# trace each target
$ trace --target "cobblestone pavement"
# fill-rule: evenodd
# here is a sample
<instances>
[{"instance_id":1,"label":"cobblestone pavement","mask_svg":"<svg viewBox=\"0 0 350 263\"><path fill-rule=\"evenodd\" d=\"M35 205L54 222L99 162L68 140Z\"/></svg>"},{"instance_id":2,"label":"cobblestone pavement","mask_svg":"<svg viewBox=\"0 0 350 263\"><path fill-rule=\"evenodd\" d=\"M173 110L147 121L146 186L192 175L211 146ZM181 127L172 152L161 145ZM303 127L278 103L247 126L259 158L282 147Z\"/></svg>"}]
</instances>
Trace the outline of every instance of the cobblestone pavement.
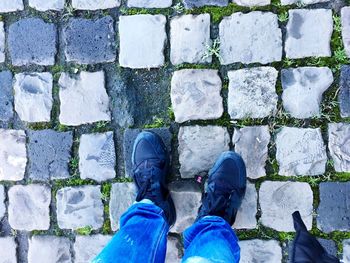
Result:
<instances>
[{"instance_id":1,"label":"cobblestone pavement","mask_svg":"<svg viewBox=\"0 0 350 263\"><path fill-rule=\"evenodd\" d=\"M172 169L168 179L179 217L169 236L167 262L179 262L183 252L180 233L194 221L208 170L222 151L234 148L246 161L249 180L246 196L234 226L241 241L242 262L288 262L294 235L291 213L299 209L307 227L328 249L346 262L350 262L350 67L350 6L350 2L339 0L233 0L176 0L0 0L0 259L0 263L26 262L35 263L89 262L119 228L119 217L135 199L135 188L132 182L130 159L133 141L142 129L151 129L162 136L172 155Z\"/></svg>"}]
</instances>

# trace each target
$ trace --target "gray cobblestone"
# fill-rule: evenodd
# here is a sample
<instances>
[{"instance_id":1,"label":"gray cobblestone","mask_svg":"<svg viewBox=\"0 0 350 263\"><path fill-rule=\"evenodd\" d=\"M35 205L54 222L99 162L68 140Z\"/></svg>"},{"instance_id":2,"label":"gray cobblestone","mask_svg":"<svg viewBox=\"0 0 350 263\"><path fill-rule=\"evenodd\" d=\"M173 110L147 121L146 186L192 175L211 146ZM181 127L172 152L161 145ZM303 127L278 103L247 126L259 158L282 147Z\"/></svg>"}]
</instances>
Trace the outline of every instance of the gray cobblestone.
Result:
<instances>
[{"instance_id":1,"label":"gray cobblestone","mask_svg":"<svg viewBox=\"0 0 350 263\"><path fill-rule=\"evenodd\" d=\"M343 7L341 10L341 17L342 33L342 37L345 50L348 57L350 57L350 7Z\"/></svg>"},{"instance_id":2,"label":"gray cobblestone","mask_svg":"<svg viewBox=\"0 0 350 263\"><path fill-rule=\"evenodd\" d=\"M56 47L56 25L49 23L45 23L42 19L34 18L25 18L27 19L22 19L10 25L8 36L8 46L12 64L15 66L21 66L30 64L45 65L52 65L55 63Z\"/></svg>"},{"instance_id":3,"label":"gray cobblestone","mask_svg":"<svg viewBox=\"0 0 350 263\"><path fill-rule=\"evenodd\" d=\"M256 6L265 6L271 4L271 0L234 0L232 1L238 5L243 6L253 7Z\"/></svg>"},{"instance_id":4,"label":"gray cobblestone","mask_svg":"<svg viewBox=\"0 0 350 263\"><path fill-rule=\"evenodd\" d=\"M171 50L170 59L172 64L176 65L184 63L209 63L213 60L211 56L205 57L208 48L211 44L210 35L210 14L202 14L197 16L191 15L184 15L175 17L171 19L170 26L171 26L170 35Z\"/></svg>"},{"instance_id":5,"label":"gray cobblestone","mask_svg":"<svg viewBox=\"0 0 350 263\"><path fill-rule=\"evenodd\" d=\"M0 237L0 248L1 246L0 255L0 262L3 263L17 263L17 259L16 252L17 245L16 245L14 237Z\"/></svg>"},{"instance_id":6,"label":"gray cobblestone","mask_svg":"<svg viewBox=\"0 0 350 263\"><path fill-rule=\"evenodd\" d=\"M102 250L108 243L111 239L112 237L113 236L97 234L99 235L85 236L76 236L74 247L75 260L73 261L76 263L83 263L92 262L92 261Z\"/></svg>"},{"instance_id":7,"label":"gray cobblestone","mask_svg":"<svg viewBox=\"0 0 350 263\"><path fill-rule=\"evenodd\" d=\"M52 0L48 1L44 0L29 0L29 6L37 10L41 11L45 11L52 10L59 11L63 9L65 4L65 0Z\"/></svg>"},{"instance_id":8,"label":"gray cobblestone","mask_svg":"<svg viewBox=\"0 0 350 263\"><path fill-rule=\"evenodd\" d=\"M261 263L265 262L278 263L282 262L282 250L277 240L267 240L269 241L255 239L253 240L248 240L240 241L239 245L241 249L241 263L261 262Z\"/></svg>"},{"instance_id":9,"label":"gray cobblestone","mask_svg":"<svg viewBox=\"0 0 350 263\"><path fill-rule=\"evenodd\" d=\"M171 91L172 109L173 107L176 122L181 123L190 120L200 120L216 119L221 117L223 113L223 100L220 93L221 93L222 83L217 70L199 70L183 69L185 70L176 71L173 76L171 84Z\"/></svg>"},{"instance_id":10,"label":"gray cobblestone","mask_svg":"<svg viewBox=\"0 0 350 263\"><path fill-rule=\"evenodd\" d=\"M0 2L0 13L5 13L12 12L20 10L23 10L24 8L23 0L3 0L1 1Z\"/></svg>"},{"instance_id":11,"label":"gray cobblestone","mask_svg":"<svg viewBox=\"0 0 350 263\"><path fill-rule=\"evenodd\" d=\"M5 36L4 23L2 22L0 22L0 63L5 62L5 47L6 43Z\"/></svg>"},{"instance_id":12,"label":"gray cobblestone","mask_svg":"<svg viewBox=\"0 0 350 263\"><path fill-rule=\"evenodd\" d=\"M227 6L229 1L227 0L182 0L184 4L185 8L190 9L197 7L208 6Z\"/></svg>"},{"instance_id":13,"label":"gray cobblestone","mask_svg":"<svg viewBox=\"0 0 350 263\"><path fill-rule=\"evenodd\" d=\"M340 111L341 117L345 118L346 117L350 117L350 66L344 65L341 67L340 80L340 89L338 97Z\"/></svg>"},{"instance_id":14,"label":"gray cobblestone","mask_svg":"<svg viewBox=\"0 0 350 263\"><path fill-rule=\"evenodd\" d=\"M282 56L282 35L281 30L278 25L277 15L267 12L254 11L246 14L239 12L224 18L220 24L220 40L221 44L220 53L222 60L222 64L226 65L237 62L241 62L245 64L258 62L264 64L276 61L280 61ZM265 28L269 28L268 32Z\"/></svg>"},{"instance_id":15,"label":"gray cobblestone","mask_svg":"<svg viewBox=\"0 0 350 263\"><path fill-rule=\"evenodd\" d=\"M49 122L51 117L51 112L53 101L52 95L53 79L51 73L45 72L43 73L21 73L15 75L14 88L14 101L15 109L21 120L28 122Z\"/></svg>"},{"instance_id":16,"label":"gray cobblestone","mask_svg":"<svg viewBox=\"0 0 350 263\"><path fill-rule=\"evenodd\" d=\"M350 124L344 123L329 123L328 126L328 147L332 158L334 162L334 169L338 172L350 172L350 146L349 142L350 132Z\"/></svg>"},{"instance_id":17,"label":"gray cobblestone","mask_svg":"<svg viewBox=\"0 0 350 263\"><path fill-rule=\"evenodd\" d=\"M170 236L168 236L167 243L167 247L166 258L165 262L170 263L180 263L181 261L181 257L179 252L179 248L181 245L179 241L176 237Z\"/></svg>"},{"instance_id":18,"label":"gray cobblestone","mask_svg":"<svg viewBox=\"0 0 350 263\"><path fill-rule=\"evenodd\" d=\"M313 200L313 193L309 184L298 182L286 182L266 181L261 184L259 195L259 200L262 212L261 219L261 223L266 226L274 229L280 231L290 232L295 231L293 225L292 212L299 211L304 222L308 230L310 230L312 226Z\"/></svg>"},{"instance_id":19,"label":"gray cobblestone","mask_svg":"<svg viewBox=\"0 0 350 263\"><path fill-rule=\"evenodd\" d=\"M107 16L96 20L77 18L79 19L70 19L68 23L63 30L63 40L65 47L65 54L67 61L76 62L82 64L93 64L105 62L113 62L116 58L116 48L115 41L114 22L111 16Z\"/></svg>"},{"instance_id":20,"label":"gray cobblestone","mask_svg":"<svg viewBox=\"0 0 350 263\"><path fill-rule=\"evenodd\" d=\"M9 121L13 116L13 108L14 96L13 92L12 81L13 77L11 72L9 71L1 71L0 74L0 87L1 85L0 94L0 120L3 121Z\"/></svg>"},{"instance_id":21,"label":"gray cobblestone","mask_svg":"<svg viewBox=\"0 0 350 263\"><path fill-rule=\"evenodd\" d=\"M43 181L47 181L57 179L62 179L70 177L68 165L71 157L71 150L73 142L73 136L72 132L57 132L53 130L42 130L38 131L29 131L29 142L28 146L29 166L29 177L34 180Z\"/></svg>"},{"instance_id":22,"label":"gray cobblestone","mask_svg":"<svg viewBox=\"0 0 350 263\"><path fill-rule=\"evenodd\" d=\"M5 214L6 210L5 198L6 198L5 194L5 190L3 185L0 185L0 221L1 221Z\"/></svg>"},{"instance_id":23,"label":"gray cobblestone","mask_svg":"<svg viewBox=\"0 0 350 263\"><path fill-rule=\"evenodd\" d=\"M329 2L331 0L300 0L302 1L298 0L281 0L281 4L284 5L289 5L301 3L299 4L304 5L308 5L312 4L319 3Z\"/></svg>"},{"instance_id":24,"label":"gray cobblestone","mask_svg":"<svg viewBox=\"0 0 350 263\"><path fill-rule=\"evenodd\" d=\"M128 7L132 7L149 8L166 8L171 6L172 4L172 0L128 0L127 3Z\"/></svg>"},{"instance_id":25,"label":"gray cobblestone","mask_svg":"<svg viewBox=\"0 0 350 263\"><path fill-rule=\"evenodd\" d=\"M0 164L1 168L0 173L0 180L13 181L21 181L24 177L27 160L26 145L26 136L24 131L20 130L10 130L0 129L0 142L1 140L0 149Z\"/></svg>"},{"instance_id":26,"label":"gray cobblestone","mask_svg":"<svg viewBox=\"0 0 350 263\"><path fill-rule=\"evenodd\" d=\"M18 230L32 231L33 230L48 230L50 226L50 210L49 208L51 200L51 189L47 186L36 184L31 184L24 186L20 185L16 185L11 187L8 192L9 204L8 210L9 218L9 222L12 228Z\"/></svg>"},{"instance_id":27,"label":"gray cobblestone","mask_svg":"<svg viewBox=\"0 0 350 263\"><path fill-rule=\"evenodd\" d=\"M119 0L72 0L72 7L76 9L83 10L90 10L107 9L114 8L119 6L121 1Z\"/></svg>"},{"instance_id":28,"label":"gray cobblestone","mask_svg":"<svg viewBox=\"0 0 350 263\"><path fill-rule=\"evenodd\" d=\"M331 56L331 51L330 42L333 29L332 11L325 9L314 9L310 10L304 9L296 9L294 10L289 10L289 20L287 26L287 34L285 46L286 57L295 59L309 57L327 57Z\"/></svg>"},{"instance_id":29,"label":"gray cobblestone","mask_svg":"<svg viewBox=\"0 0 350 263\"><path fill-rule=\"evenodd\" d=\"M344 240L342 244L343 244L343 255L342 260L343 258L344 263L350 263L350 239L346 239L348 240Z\"/></svg>"},{"instance_id":30,"label":"gray cobblestone","mask_svg":"<svg viewBox=\"0 0 350 263\"><path fill-rule=\"evenodd\" d=\"M119 21L120 48L119 59L119 63L122 67L137 68L156 68L162 66L164 63L164 50L166 38L165 26L166 22L166 17L162 15L134 15L132 16L120 16Z\"/></svg>"},{"instance_id":31,"label":"gray cobblestone","mask_svg":"<svg viewBox=\"0 0 350 263\"><path fill-rule=\"evenodd\" d=\"M93 229L99 229L103 224L103 205L101 197L100 186L84 185L86 186L74 187L69 187L63 188L58 191L56 195L57 205L57 216L58 226L62 229L71 229L75 230L81 228L89 226Z\"/></svg>"}]
</instances>

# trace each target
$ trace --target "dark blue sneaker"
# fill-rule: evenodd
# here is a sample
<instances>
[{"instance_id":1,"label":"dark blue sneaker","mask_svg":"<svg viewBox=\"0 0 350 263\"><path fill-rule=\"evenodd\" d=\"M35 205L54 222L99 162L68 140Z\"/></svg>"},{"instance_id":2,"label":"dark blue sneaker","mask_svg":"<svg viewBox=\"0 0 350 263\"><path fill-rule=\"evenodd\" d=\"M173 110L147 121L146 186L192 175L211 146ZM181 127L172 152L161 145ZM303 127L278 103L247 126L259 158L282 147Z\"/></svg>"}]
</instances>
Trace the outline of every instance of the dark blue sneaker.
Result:
<instances>
[{"instance_id":1,"label":"dark blue sneaker","mask_svg":"<svg viewBox=\"0 0 350 263\"><path fill-rule=\"evenodd\" d=\"M138 189L138 193L135 201L140 201L143 199L149 199L162 209L170 226L174 225L176 218L176 213L173 201L167 188L166 177L168 173L169 165L169 157L165 146L161 138L155 133L145 131L140 133L137 137L134 143L132 157L133 172L134 174L134 180Z\"/></svg>"},{"instance_id":2,"label":"dark blue sneaker","mask_svg":"<svg viewBox=\"0 0 350 263\"><path fill-rule=\"evenodd\" d=\"M197 220L205 216L212 215L219 216L226 220L231 226L235 221L237 212L241 204L245 194L246 186L246 168L243 159L236 153L228 151L221 154L213 167L209 172L208 184L203 198L201 207L199 209Z\"/></svg>"}]
</instances>

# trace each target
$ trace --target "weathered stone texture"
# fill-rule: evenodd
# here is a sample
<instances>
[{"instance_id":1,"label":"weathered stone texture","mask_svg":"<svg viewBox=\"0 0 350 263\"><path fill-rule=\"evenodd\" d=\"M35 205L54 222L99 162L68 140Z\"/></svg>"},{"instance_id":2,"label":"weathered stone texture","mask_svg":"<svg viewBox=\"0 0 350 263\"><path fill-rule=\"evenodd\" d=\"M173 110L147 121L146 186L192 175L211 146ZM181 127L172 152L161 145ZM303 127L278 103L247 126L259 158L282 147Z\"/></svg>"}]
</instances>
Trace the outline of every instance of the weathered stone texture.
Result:
<instances>
[{"instance_id":1,"label":"weathered stone texture","mask_svg":"<svg viewBox=\"0 0 350 263\"><path fill-rule=\"evenodd\" d=\"M14 66L22 66L31 64L44 65L54 65L55 61L57 32L55 24L49 23L45 23L42 19L36 18L24 18L10 25L8 36L8 47L11 60Z\"/></svg>"},{"instance_id":2,"label":"weathered stone texture","mask_svg":"<svg viewBox=\"0 0 350 263\"><path fill-rule=\"evenodd\" d=\"M65 48L65 54L67 61L71 61L83 64L92 64L115 61L116 57L116 49L115 40L114 23L113 18L109 16L102 17L104 18L94 20L77 18L78 19L70 19L68 23L63 30L63 40Z\"/></svg>"},{"instance_id":3,"label":"weathered stone texture","mask_svg":"<svg viewBox=\"0 0 350 263\"><path fill-rule=\"evenodd\" d=\"M0 120L3 121L9 121L13 116L13 105L14 97L12 83L12 73L9 71L1 71L0 74Z\"/></svg>"},{"instance_id":4,"label":"weathered stone texture","mask_svg":"<svg viewBox=\"0 0 350 263\"><path fill-rule=\"evenodd\" d=\"M45 185L33 184L24 186L20 185L16 185L11 187L8 192L9 204L8 210L9 218L9 222L12 228L16 230L23 230L27 231L38 230L48 230L50 226L50 210L49 208L51 200L51 189Z\"/></svg>"},{"instance_id":5,"label":"weathered stone texture","mask_svg":"<svg viewBox=\"0 0 350 263\"><path fill-rule=\"evenodd\" d=\"M317 225L320 230L327 233L338 230L339 231L350 231L350 182L326 182L320 184L320 203L317 212Z\"/></svg>"},{"instance_id":6,"label":"weathered stone texture","mask_svg":"<svg viewBox=\"0 0 350 263\"><path fill-rule=\"evenodd\" d=\"M341 19L342 33L342 37L345 50L348 57L350 57L350 7L348 6L341 8Z\"/></svg>"},{"instance_id":7,"label":"weathered stone texture","mask_svg":"<svg viewBox=\"0 0 350 263\"><path fill-rule=\"evenodd\" d=\"M343 241L343 255L342 260L343 258L344 263L350 263L350 239L348 239Z\"/></svg>"},{"instance_id":8,"label":"weathered stone texture","mask_svg":"<svg viewBox=\"0 0 350 263\"><path fill-rule=\"evenodd\" d=\"M24 8L23 0L3 0L1 1L0 2L0 13L5 13L17 11L25 9Z\"/></svg>"},{"instance_id":9,"label":"weathered stone texture","mask_svg":"<svg viewBox=\"0 0 350 263\"><path fill-rule=\"evenodd\" d=\"M58 226L62 229L72 229L74 230L88 226L89 226L93 229L99 229L103 224L103 204L101 198L100 186L95 186L85 185L87 186L73 187L69 187L63 188L58 191L56 195L57 205L57 218Z\"/></svg>"},{"instance_id":10,"label":"weathered stone texture","mask_svg":"<svg viewBox=\"0 0 350 263\"><path fill-rule=\"evenodd\" d=\"M329 2L331 0L281 0L281 4L283 5L287 5L298 4L298 3L302 5L308 5L312 4L319 3Z\"/></svg>"},{"instance_id":11,"label":"weathered stone texture","mask_svg":"<svg viewBox=\"0 0 350 263\"><path fill-rule=\"evenodd\" d=\"M239 241L239 245L241 249L241 258L240 262L243 263L262 262L278 263L282 262L282 250L277 240L267 240L269 241L255 239L253 240L249 240Z\"/></svg>"},{"instance_id":12,"label":"weathered stone texture","mask_svg":"<svg viewBox=\"0 0 350 263\"><path fill-rule=\"evenodd\" d=\"M27 160L26 145L26 136L24 131L20 130L10 130L0 129L0 181L21 181L24 177Z\"/></svg>"},{"instance_id":13,"label":"weathered stone texture","mask_svg":"<svg viewBox=\"0 0 350 263\"><path fill-rule=\"evenodd\" d=\"M176 65L184 63L203 63L208 62L209 64L212 60L212 56L204 57L206 55L208 48L211 44L210 35L210 14L202 14L200 15L184 15L175 17L171 19L170 28L171 26L170 35L171 51L170 55L170 59L172 64Z\"/></svg>"},{"instance_id":14,"label":"weathered stone texture","mask_svg":"<svg viewBox=\"0 0 350 263\"><path fill-rule=\"evenodd\" d=\"M235 152L241 155L244 161L246 166L247 176L252 179L256 179L262 177L266 175L265 167L268 156L268 145L270 141L270 135L269 131L268 126L253 126L251 127L245 127L240 129L236 129L233 136L232 141L235 147Z\"/></svg>"},{"instance_id":15,"label":"weathered stone texture","mask_svg":"<svg viewBox=\"0 0 350 263\"><path fill-rule=\"evenodd\" d=\"M14 98L15 109L21 120L28 122L49 122L50 120L53 101L52 94L53 78L51 73L45 72L43 73L20 73L15 75L14 90L15 97Z\"/></svg>"},{"instance_id":16,"label":"weathered stone texture","mask_svg":"<svg viewBox=\"0 0 350 263\"><path fill-rule=\"evenodd\" d=\"M258 62L264 64L276 61L280 61L282 56L282 35L281 30L278 26L278 22L277 15L267 12L254 11L246 14L239 12L223 19L219 26L220 44L220 54L222 59L221 63L225 65L237 62L241 62L245 64L254 63Z\"/></svg>"},{"instance_id":17,"label":"weathered stone texture","mask_svg":"<svg viewBox=\"0 0 350 263\"><path fill-rule=\"evenodd\" d=\"M304 222L308 230L310 230L312 226L313 202L313 193L309 184L298 182L285 182L267 181L262 183L259 193L259 200L262 212L261 223L266 226L274 229L280 231L290 232L295 231L293 225L292 212L299 211Z\"/></svg>"},{"instance_id":18,"label":"weathered stone texture","mask_svg":"<svg viewBox=\"0 0 350 263\"><path fill-rule=\"evenodd\" d=\"M110 213L111 227L113 231L115 231L119 229L120 218L123 213L135 202L137 192L136 187L134 183L114 183L112 186L110 198L110 207L109 209Z\"/></svg>"},{"instance_id":19,"label":"weathered stone texture","mask_svg":"<svg viewBox=\"0 0 350 263\"><path fill-rule=\"evenodd\" d=\"M85 71L74 77L70 77L66 72L62 74L59 80L60 89L59 93L60 101L60 114L59 119L61 124L76 126L83 124L91 123L101 121L111 121L111 115L109 109L109 99L105 87L105 79L103 71L93 72L85 72Z\"/></svg>"},{"instance_id":20,"label":"weathered stone texture","mask_svg":"<svg viewBox=\"0 0 350 263\"><path fill-rule=\"evenodd\" d=\"M320 129L285 127L277 134L276 143L277 151L276 156L279 166L279 174L284 176L307 175L319 175L325 173L327 158L325 146L322 137Z\"/></svg>"},{"instance_id":21,"label":"weathered stone texture","mask_svg":"<svg viewBox=\"0 0 350 263\"><path fill-rule=\"evenodd\" d=\"M189 9L197 7L208 6L219 6L224 7L222 6L227 6L229 1L227 0L182 0L185 7L185 8Z\"/></svg>"},{"instance_id":22,"label":"weathered stone texture","mask_svg":"<svg viewBox=\"0 0 350 263\"><path fill-rule=\"evenodd\" d=\"M256 189L254 184L248 182L247 185L245 196L242 202L241 206L238 211L237 214L236 220L233 226L236 229L253 229L257 227L256 212L257 214L257 200L258 198Z\"/></svg>"},{"instance_id":23,"label":"weathered stone texture","mask_svg":"<svg viewBox=\"0 0 350 263\"><path fill-rule=\"evenodd\" d=\"M232 1L238 5L243 6L253 7L256 6L263 6L270 5L271 1L272 0L234 0Z\"/></svg>"},{"instance_id":24,"label":"weathered stone texture","mask_svg":"<svg viewBox=\"0 0 350 263\"><path fill-rule=\"evenodd\" d=\"M350 124L344 123L329 123L328 126L328 147L332 158L334 162L334 167L337 172L350 172Z\"/></svg>"},{"instance_id":25,"label":"weathered stone texture","mask_svg":"<svg viewBox=\"0 0 350 263\"><path fill-rule=\"evenodd\" d=\"M5 62L5 46L6 44L5 37L4 22L0 22L0 63Z\"/></svg>"},{"instance_id":26,"label":"weathered stone texture","mask_svg":"<svg viewBox=\"0 0 350 263\"><path fill-rule=\"evenodd\" d=\"M54 10L59 11L63 9L64 9L65 1L66 0L49 0L51 1L43 0L29 0L29 6L39 11L43 11Z\"/></svg>"},{"instance_id":27,"label":"weathered stone texture","mask_svg":"<svg viewBox=\"0 0 350 263\"><path fill-rule=\"evenodd\" d=\"M228 72L229 81L228 104L228 111L232 119L258 118L262 118L276 114L278 97L275 88L278 75L277 70L271 67L256 67L258 68L242 69Z\"/></svg>"},{"instance_id":28,"label":"weathered stone texture","mask_svg":"<svg viewBox=\"0 0 350 263\"><path fill-rule=\"evenodd\" d=\"M180 263L181 261L181 257L179 251L179 247L181 247L181 244L177 238L172 236L168 236L167 241L167 249L165 262L170 263Z\"/></svg>"},{"instance_id":29,"label":"weathered stone texture","mask_svg":"<svg viewBox=\"0 0 350 263\"><path fill-rule=\"evenodd\" d=\"M95 180L99 182L114 178L116 174L115 171L116 159L114 142L113 137L113 132L105 132L107 133L93 134L85 134L81 136L79 150L79 165L80 177L83 179L91 179Z\"/></svg>"},{"instance_id":30,"label":"weathered stone texture","mask_svg":"<svg viewBox=\"0 0 350 263\"><path fill-rule=\"evenodd\" d=\"M5 198L5 190L3 185L0 185L0 221L2 220L3 216L4 216L6 211Z\"/></svg>"},{"instance_id":31,"label":"weathered stone texture","mask_svg":"<svg viewBox=\"0 0 350 263\"><path fill-rule=\"evenodd\" d=\"M120 66L132 68L156 68L162 66L164 63L164 49L166 38L165 26L166 22L166 17L162 15L134 15L130 16L119 16L119 25L120 45L119 62Z\"/></svg>"},{"instance_id":32,"label":"weathered stone texture","mask_svg":"<svg viewBox=\"0 0 350 263\"><path fill-rule=\"evenodd\" d=\"M132 7L149 8L166 8L171 6L172 4L172 0L128 0L127 3L128 7Z\"/></svg>"},{"instance_id":33,"label":"weathered stone texture","mask_svg":"<svg viewBox=\"0 0 350 263\"><path fill-rule=\"evenodd\" d=\"M207 172L214 164L216 160L222 152L229 150L229 144L230 140L228 132L226 128L217 126L186 126L180 128L178 136L179 146L178 150L179 154L180 168L181 178L192 178L197 174L201 172Z\"/></svg>"},{"instance_id":34,"label":"weathered stone texture","mask_svg":"<svg viewBox=\"0 0 350 263\"><path fill-rule=\"evenodd\" d=\"M69 239L65 237L47 236L38 236L34 235L29 241L28 259L28 263L35 263L39 262L52 263L73 263L71 256L70 251L70 243Z\"/></svg>"},{"instance_id":35,"label":"weathered stone texture","mask_svg":"<svg viewBox=\"0 0 350 263\"><path fill-rule=\"evenodd\" d=\"M282 97L284 109L293 117L298 118L308 118L316 116L320 116L320 106L323 93L330 87L333 82L333 75L331 70L327 67L299 67L301 68L287 69L282 69L282 81L283 93Z\"/></svg>"},{"instance_id":36,"label":"weathered stone texture","mask_svg":"<svg viewBox=\"0 0 350 263\"><path fill-rule=\"evenodd\" d=\"M114 8L119 6L121 2L120 0L72 0L72 7L76 9L83 10L90 10L107 9Z\"/></svg>"},{"instance_id":37,"label":"weathered stone texture","mask_svg":"<svg viewBox=\"0 0 350 263\"><path fill-rule=\"evenodd\" d=\"M28 146L29 166L29 177L32 179L42 181L47 181L55 179L69 178L69 163L71 156L71 150L73 142L73 136L72 132L57 132L53 130L41 130L39 131L29 131L29 142Z\"/></svg>"},{"instance_id":38,"label":"weathered stone texture","mask_svg":"<svg viewBox=\"0 0 350 263\"><path fill-rule=\"evenodd\" d=\"M87 236L76 236L74 247L75 260L73 261L76 263L83 263L92 262L92 261L102 250L108 243L111 239L112 237L108 235L104 235L98 234L97 235Z\"/></svg>"},{"instance_id":39,"label":"weathered stone texture","mask_svg":"<svg viewBox=\"0 0 350 263\"><path fill-rule=\"evenodd\" d=\"M338 98L339 105L341 117L346 118L346 117L350 117L350 66L344 65L341 67L340 82L340 88Z\"/></svg>"},{"instance_id":40,"label":"weathered stone texture","mask_svg":"<svg viewBox=\"0 0 350 263\"><path fill-rule=\"evenodd\" d=\"M172 232L181 233L187 228L192 225L196 218L198 213L198 210L201 204L201 198L202 194L200 190L197 185L186 183L177 182L173 183L169 186L171 196L172 196L175 206L177 217L175 224L171 230Z\"/></svg>"},{"instance_id":41,"label":"weathered stone texture","mask_svg":"<svg viewBox=\"0 0 350 263\"><path fill-rule=\"evenodd\" d=\"M17 259L16 252L17 245L16 245L14 237L0 237L0 248L1 246L0 253L0 262L3 263L17 263Z\"/></svg>"},{"instance_id":42,"label":"weathered stone texture","mask_svg":"<svg viewBox=\"0 0 350 263\"><path fill-rule=\"evenodd\" d=\"M327 57L331 56L331 50L330 43L333 27L332 10L324 9L297 9L293 10L289 10L289 18L287 26L287 34L285 46L286 57L294 59L308 57Z\"/></svg>"},{"instance_id":43,"label":"weathered stone texture","mask_svg":"<svg viewBox=\"0 0 350 263\"><path fill-rule=\"evenodd\" d=\"M185 70L176 71L172 77L171 86L171 96L172 106L175 117L175 121L181 123L190 120L201 120L216 119L221 117L223 113L223 100L220 93L221 93L222 83L217 70L207 70L183 69Z\"/></svg>"}]
</instances>

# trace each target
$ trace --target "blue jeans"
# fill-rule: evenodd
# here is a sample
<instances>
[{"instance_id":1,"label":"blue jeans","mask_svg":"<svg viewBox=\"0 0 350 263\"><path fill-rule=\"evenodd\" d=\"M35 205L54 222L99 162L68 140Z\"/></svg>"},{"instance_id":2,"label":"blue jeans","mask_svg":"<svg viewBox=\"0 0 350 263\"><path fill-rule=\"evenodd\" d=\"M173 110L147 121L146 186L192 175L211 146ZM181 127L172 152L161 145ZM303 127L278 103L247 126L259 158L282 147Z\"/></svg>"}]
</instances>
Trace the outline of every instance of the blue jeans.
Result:
<instances>
[{"instance_id":1,"label":"blue jeans","mask_svg":"<svg viewBox=\"0 0 350 263\"><path fill-rule=\"evenodd\" d=\"M170 227L164 218L164 213L158 206L147 203L136 203L129 208L123 215L120 221L120 229L110 242L91 263L132 263L136 262L145 263L165 263L167 236ZM184 240L185 254L181 262L189 263L194 262L198 263L227 262L232 263L239 262L240 256L240 249L238 243L238 239L231 227L225 220L220 217L214 216L207 216L198 221L184 232Z\"/></svg>"}]
</instances>

